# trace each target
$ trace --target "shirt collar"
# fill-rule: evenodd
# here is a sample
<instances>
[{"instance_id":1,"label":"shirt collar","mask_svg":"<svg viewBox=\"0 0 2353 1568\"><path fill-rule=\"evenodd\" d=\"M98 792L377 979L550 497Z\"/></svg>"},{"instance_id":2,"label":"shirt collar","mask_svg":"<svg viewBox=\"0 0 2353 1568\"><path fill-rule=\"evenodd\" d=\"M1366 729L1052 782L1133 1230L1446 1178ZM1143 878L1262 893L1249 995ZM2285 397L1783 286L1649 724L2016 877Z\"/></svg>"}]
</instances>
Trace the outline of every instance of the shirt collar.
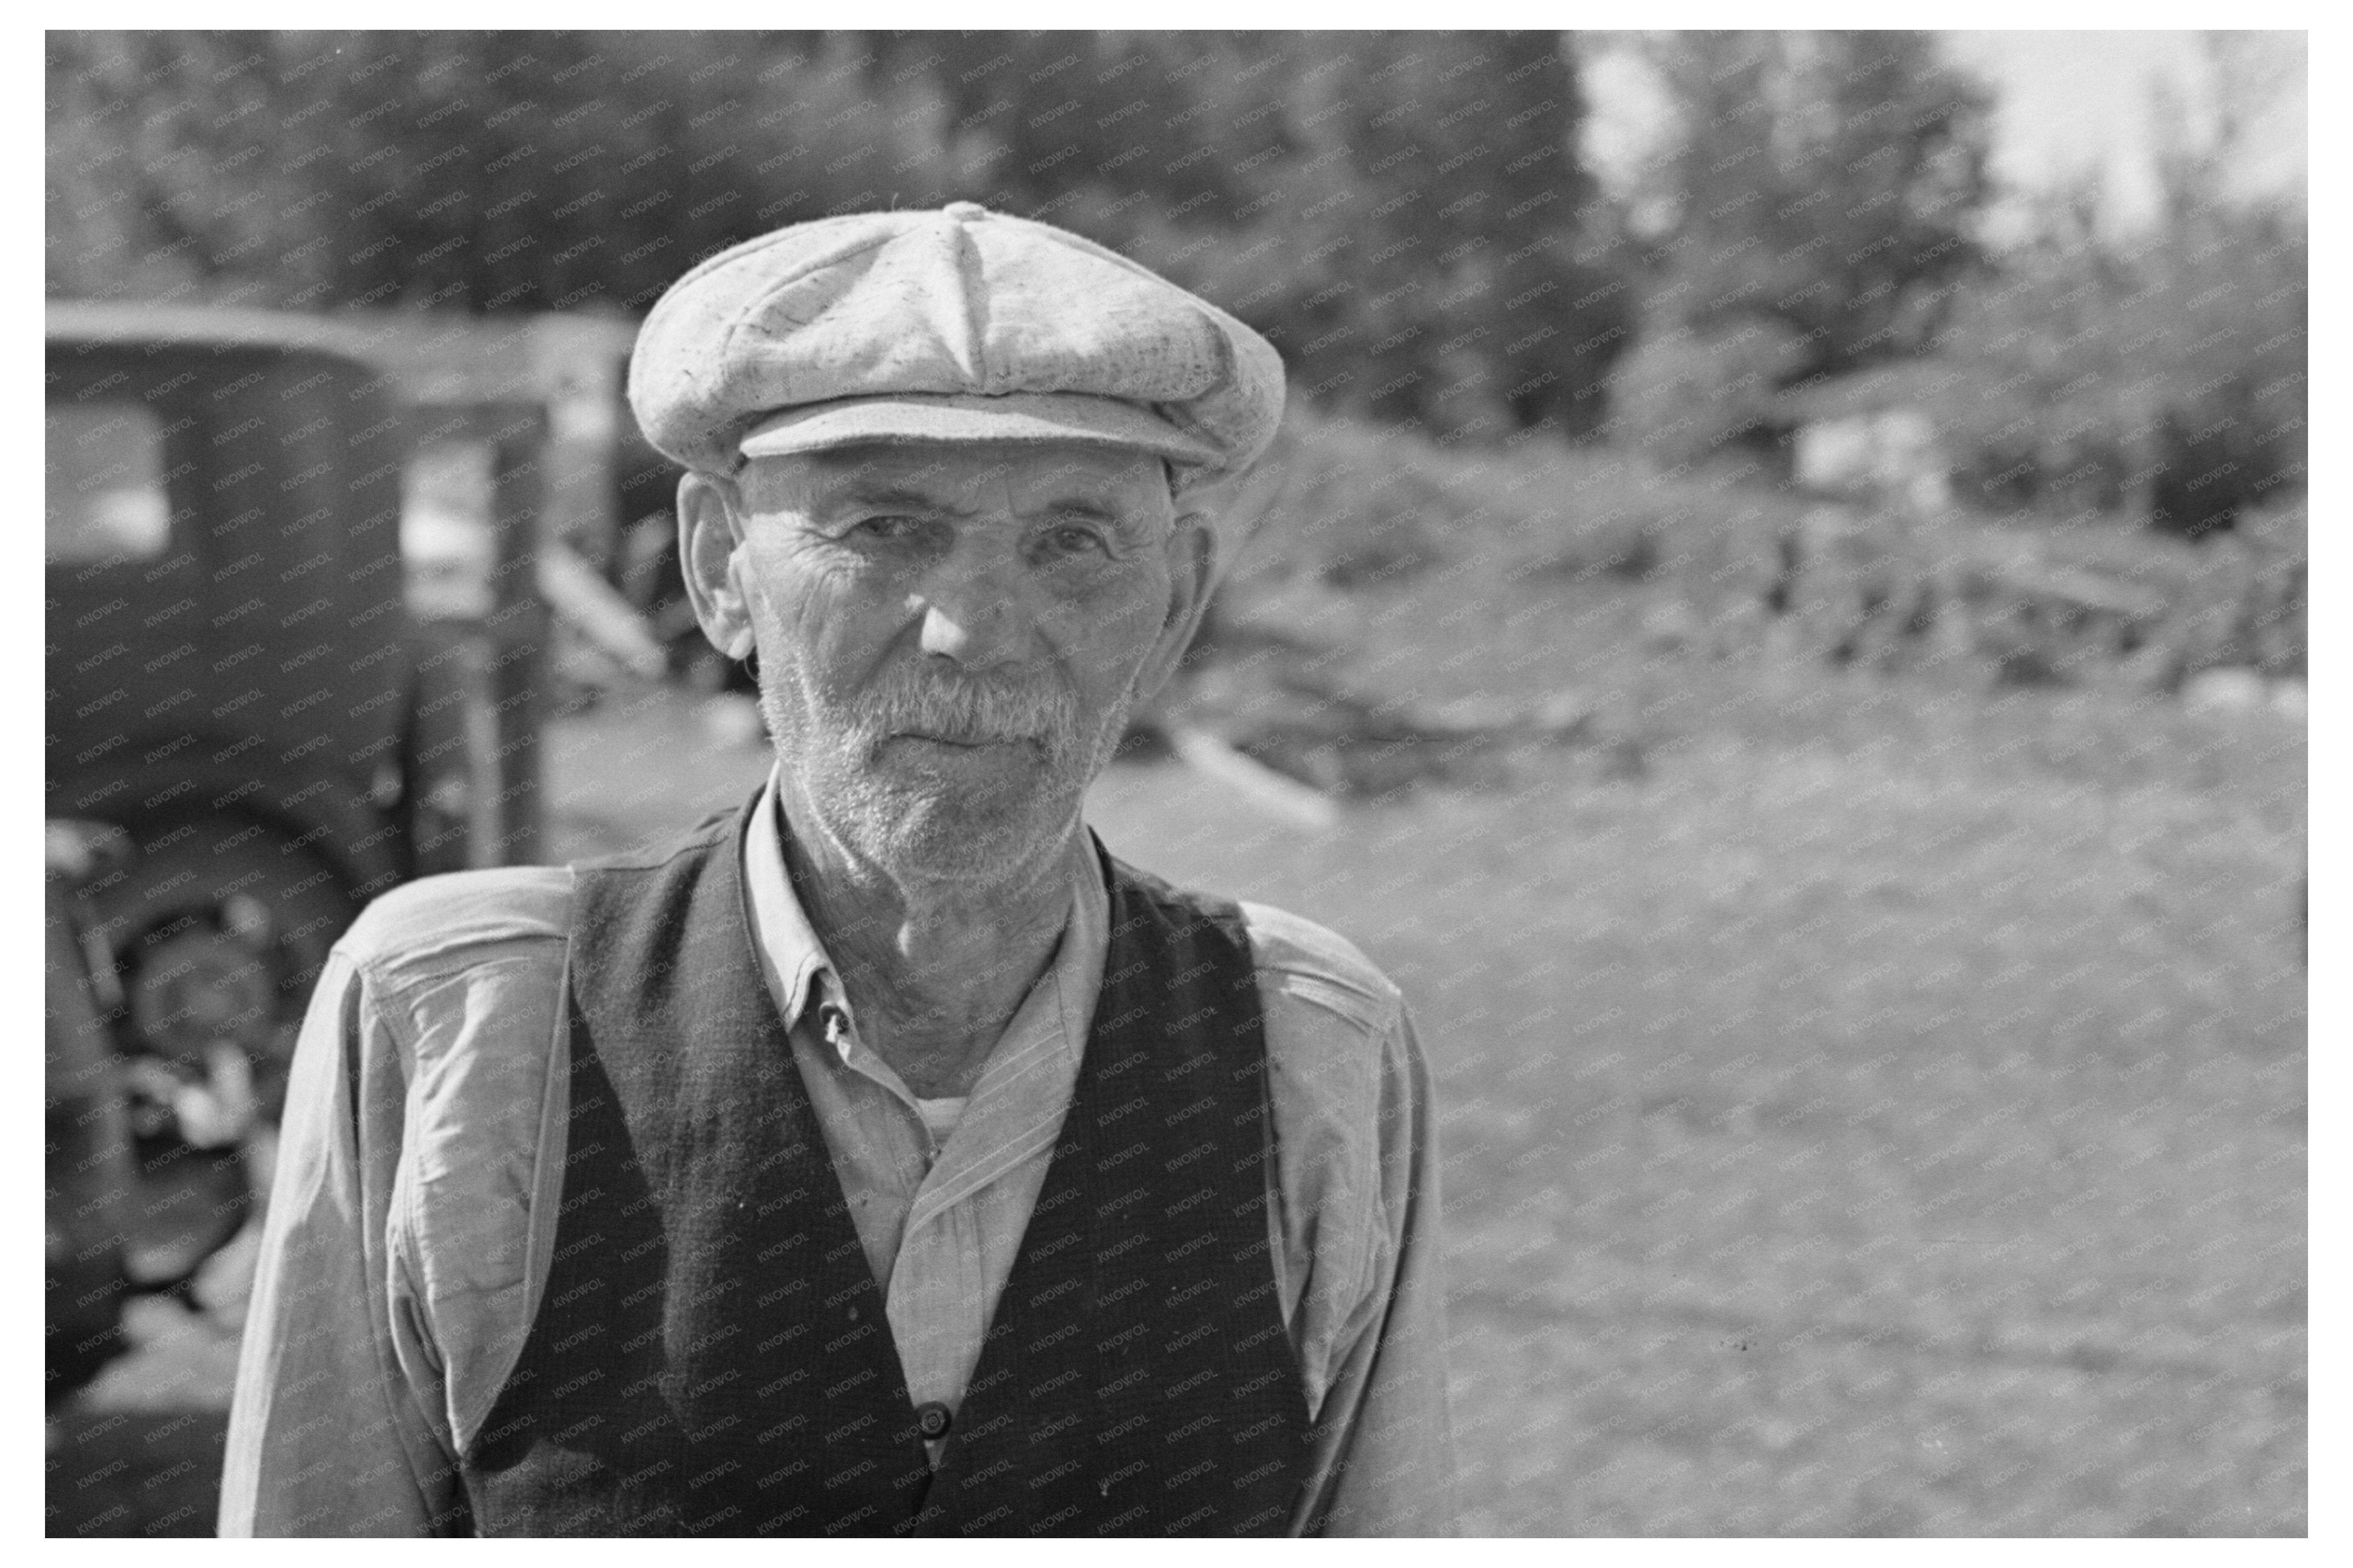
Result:
<instances>
[{"instance_id":1,"label":"shirt collar","mask_svg":"<svg viewBox=\"0 0 2353 1568\"><path fill-rule=\"evenodd\" d=\"M744 883L749 892L754 940L765 980L786 1026L795 1026L810 1005L828 1000L847 1012L849 1004L829 960L792 889L782 846L778 771L774 767L757 800L744 839ZM1060 1001L1044 1015L1060 1020L1062 1047L1075 1057L1082 1050L1103 976L1109 942L1109 898L1095 855L1075 857L1071 913L1051 964L1008 1027L1009 1035L1038 1013L1040 1002Z\"/></svg>"},{"instance_id":2,"label":"shirt collar","mask_svg":"<svg viewBox=\"0 0 2353 1568\"><path fill-rule=\"evenodd\" d=\"M831 977L831 965L790 885L778 826L777 773L774 767L757 800L744 839L744 882L750 895L755 941L765 979L786 1026L795 1026L810 1002L810 984L820 974Z\"/></svg>"}]
</instances>

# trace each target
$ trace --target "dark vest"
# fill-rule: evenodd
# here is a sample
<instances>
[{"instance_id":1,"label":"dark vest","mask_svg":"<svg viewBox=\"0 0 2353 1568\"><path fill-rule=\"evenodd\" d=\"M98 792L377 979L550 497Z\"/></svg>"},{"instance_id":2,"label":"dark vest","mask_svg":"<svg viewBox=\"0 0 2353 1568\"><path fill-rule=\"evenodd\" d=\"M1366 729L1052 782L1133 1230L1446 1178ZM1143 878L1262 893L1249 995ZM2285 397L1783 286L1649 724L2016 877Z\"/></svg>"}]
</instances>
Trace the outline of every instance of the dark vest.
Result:
<instances>
[{"instance_id":1,"label":"dark vest","mask_svg":"<svg viewBox=\"0 0 2353 1568\"><path fill-rule=\"evenodd\" d=\"M879 1291L754 948L740 873L742 812L651 858L581 868L571 937L569 1143L551 1274L519 1362L460 1465L480 1534L1272 1534L1284 1531L1306 1471L1308 1416L1268 1253L1266 1048L1250 954L1238 910L1176 891L1104 856L1113 925L1103 989L1062 1131L936 1473L930 1469Z\"/></svg>"}]
</instances>

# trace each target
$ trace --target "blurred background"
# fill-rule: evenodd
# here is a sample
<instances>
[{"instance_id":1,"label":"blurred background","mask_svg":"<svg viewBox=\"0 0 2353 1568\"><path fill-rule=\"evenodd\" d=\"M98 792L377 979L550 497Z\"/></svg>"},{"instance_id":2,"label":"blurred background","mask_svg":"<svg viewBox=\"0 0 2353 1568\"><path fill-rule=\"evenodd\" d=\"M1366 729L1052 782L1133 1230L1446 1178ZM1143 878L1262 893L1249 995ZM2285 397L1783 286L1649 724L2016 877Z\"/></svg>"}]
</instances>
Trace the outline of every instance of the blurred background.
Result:
<instances>
[{"instance_id":1,"label":"blurred background","mask_svg":"<svg viewBox=\"0 0 2353 1568\"><path fill-rule=\"evenodd\" d=\"M1198 651L1096 790L1091 818L1116 852L1177 880L1290 907L1346 932L1407 989L1439 1082L1464 1529L1488 1534L2300 1534L2305 1529L2306 58L2303 34L48 34L49 1533L206 1533L283 1055L320 956L367 896L415 874L617 850L737 803L766 771L745 677L704 647L681 596L669 510L676 472L639 440L619 395L636 321L696 260L754 234L835 212L974 199L1111 244L1250 321L1284 353L1293 405L1273 458L1229 499L1247 532Z\"/></svg>"}]
</instances>

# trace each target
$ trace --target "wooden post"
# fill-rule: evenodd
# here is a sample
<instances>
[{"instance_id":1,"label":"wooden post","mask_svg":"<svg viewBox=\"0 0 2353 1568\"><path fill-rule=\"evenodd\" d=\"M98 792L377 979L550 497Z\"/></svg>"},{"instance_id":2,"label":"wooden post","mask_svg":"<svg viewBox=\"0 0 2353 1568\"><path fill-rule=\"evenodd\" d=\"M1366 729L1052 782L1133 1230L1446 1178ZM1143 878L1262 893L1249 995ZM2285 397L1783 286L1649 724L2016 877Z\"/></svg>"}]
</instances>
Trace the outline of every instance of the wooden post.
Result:
<instances>
[{"instance_id":1,"label":"wooden post","mask_svg":"<svg viewBox=\"0 0 2353 1568\"><path fill-rule=\"evenodd\" d=\"M476 847L481 864L531 864L542 855L543 810L540 774L539 731L544 718L550 617L537 583L536 563L544 513L546 418L538 405L500 407L494 424L493 511L495 541L491 582L494 606L484 626L490 640L487 693L495 741L496 767L477 787L494 788L496 838L491 846Z\"/></svg>"}]
</instances>

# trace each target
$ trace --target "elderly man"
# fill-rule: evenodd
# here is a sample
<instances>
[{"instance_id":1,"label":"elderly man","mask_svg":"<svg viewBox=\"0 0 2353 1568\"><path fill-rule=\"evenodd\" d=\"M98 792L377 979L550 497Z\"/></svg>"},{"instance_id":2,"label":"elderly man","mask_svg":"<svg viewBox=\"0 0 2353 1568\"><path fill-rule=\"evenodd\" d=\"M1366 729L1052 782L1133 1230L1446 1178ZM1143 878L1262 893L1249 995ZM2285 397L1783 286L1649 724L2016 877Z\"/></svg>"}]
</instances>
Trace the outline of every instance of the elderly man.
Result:
<instances>
[{"instance_id":1,"label":"elderly man","mask_svg":"<svg viewBox=\"0 0 2353 1568\"><path fill-rule=\"evenodd\" d=\"M959 203L942 211L858 215L783 229L704 262L650 312L631 365L630 399L651 441L686 466L678 509L689 585L705 633L730 657L754 657L776 765L748 805L677 842L612 862L436 877L380 899L336 948L306 1022L230 1429L223 1534L1440 1534L1451 1526L1432 1111L1425 1067L1397 988L1340 937L1283 911L1178 891L1111 858L1081 821L1084 790L1186 648L1222 563L1202 495L1263 453L1282 411L1281 361L1244 325L1117 255L1060 230Z\"/></svg>"}]
</instances>

